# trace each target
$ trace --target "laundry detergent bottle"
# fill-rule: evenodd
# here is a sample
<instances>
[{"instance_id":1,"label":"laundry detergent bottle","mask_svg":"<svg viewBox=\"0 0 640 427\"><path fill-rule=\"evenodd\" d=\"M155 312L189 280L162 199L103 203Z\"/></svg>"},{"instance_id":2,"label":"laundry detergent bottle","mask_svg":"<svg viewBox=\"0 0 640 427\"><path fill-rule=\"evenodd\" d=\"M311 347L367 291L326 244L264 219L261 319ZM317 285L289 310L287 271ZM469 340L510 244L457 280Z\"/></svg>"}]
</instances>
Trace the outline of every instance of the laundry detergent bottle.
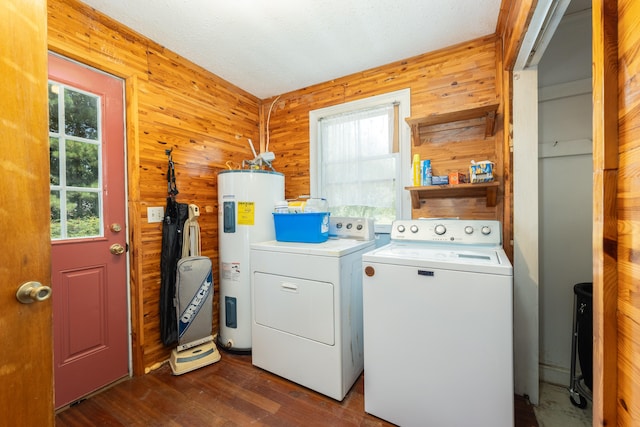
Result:
<instances>
[{"instance_id":1,"label":"laundry detergent bottle","mask_svg":"<svg viewBox=\"0 0 640 427\"><path fill-rule=\"evenodd\" d=\"M421 186L421 179L422 175L421 166L420 155L418 154L414 154L413 158L412 167L413 176L412 180L413 182L413 186Z\"/></svg>"}]
</instances>

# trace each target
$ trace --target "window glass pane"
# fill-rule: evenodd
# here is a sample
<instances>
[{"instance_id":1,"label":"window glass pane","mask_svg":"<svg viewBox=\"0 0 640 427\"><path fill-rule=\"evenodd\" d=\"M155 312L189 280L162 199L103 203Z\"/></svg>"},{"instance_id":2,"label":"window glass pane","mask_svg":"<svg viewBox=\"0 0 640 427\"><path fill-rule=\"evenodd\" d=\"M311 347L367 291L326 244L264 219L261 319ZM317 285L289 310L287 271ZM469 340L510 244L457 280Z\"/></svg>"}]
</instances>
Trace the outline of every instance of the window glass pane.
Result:
<instances>
[{"instance_id":1,"label":"window glass pane","mask_svg":"<svg viewBox=\"0 0 640 427\"><path fill-rule=\"evenodd\" d=\"M67 194L67 201L66 205L67 211L67 237L88 237L100 235L99 200L98 193L90 192L69 191Z\"/></svg>"},{"instance_id":2,"label":"window glass pane","mask_svg":"<svg viewBox=\"0 0 640 427\"><path fill-rule=\"evenodd\" d=\"M50 185L60 185L60 169L59 142L58 138L53 137L49 137L50 163Z\"/></svg>"},{"instance_id":3,"label":"window glass pane","mask_svg":"<svg viewBox=\"0 0 640 427\"><path fill-rule=\"evenodd\" d=\"M374 218L377 224L391 224L396 217L396 199L397 195L396 168L397 157L389 157L366 161L362 161L359 179L341 181L337 179L332 182L325 182L324 188L325 196L330 203L330 211L332 215L341 216L364 216ZM350 173L346 176L354 176ZM352 196L357 193L357 197Z\"/></svg>"},{"instance_id":4,"label":"window glass pane","mask_svg":"<svg viewBox=\"0 0 640 427\"><path fill-rule=\"evenodd\" d=\"M331 162L343 159L345 154L354 157L371 156L389 154L391 150L393 124L391 120L392 108L384 107L376 110L352 113L323 119L322 126L324 159Z\"/></svg>"},{"instance_id":5,"label":"window glass pane","mask_svg":"<svg viewBox=\"0 0 640 427\"><path fill-rule=\"evenodd\" d=\"M99 165L98 146L95 144L76 141L72 141L66 140L66 186L94 188L98 188Z\"/></svg>"},{"instance_id":6,"label":"window glass pane","mask_svg":"<svg viewBox=\"0 0 640 427\"><path fill-rule=\"evenodd\" d=\"M61 238L61 232L60 209L60 191L50 191L50 216L51 224L50 222L51 238L53 239L57 238Z\"/></svg>"},{"instance_id":7,"label":"window glass pane","mask_svg":"<svg viewBox=\"0 0 640 427\"><path fill-rule=\"evenodd\" d=\"M81 93L70 89L65 89L65 131L67 135L90 139L97 140L98 136L98 98L95 96Z\"/></svg>"},{"instance_id":8,"label":"window glass pane","mask_svg":"<svg viewBox=\"0 0 640 427\"><path fill-rule=\"evenodd\" d=\"M333 215L373 217L376 221L375 226L376 233L388 233L392 222L398 218L408 218L411 214L411 199L403 187L411 184L407 160L411 152L410 133L405 121L410 115L410 89L396 91L309 111L310 171L310 192L313 197L325 197L329 205L329 210Z\"/></svg>"},{"instance_id":9,"label":"window glass pane","mask_svg":"<svg viewBox=\"0 0 640 427\"><path fill-rule=\"evenodd\" d=\"M49 85L49 104L50 132L49 136L50 154L51 218L51 239L63 239L102 236L102 194L100 186L101 168L101 144L99 130L100 97L92 94L83 93L79 90L68 87L52 81Z\"/></svg>"},{"instance_id":10,"label":"window glass pane","mask_svg":"<svg viewBox=\"0 0 640 427\"><path fill-rule=\"evenodd\" d=\"M48 92L49 102L49 131L58 133L59 129L58 100L60 87L57 85L50 82L48 86L49 90Z\"/></svg>"},{"instance_id":11,"label":"window glass pane","mask_svg":"<svg viewBox=\"0 0 640 427\"><path fill-rule=\"evenodd\" d=\"M322 196L327 199L332 215L373 217L377 224L390 224L396 217L397 177L397 155L392 153L393 121L393 106L385 105L377 108L355 111L321 119L320 127L320 139Z\"/></svg>"}]
</instances>

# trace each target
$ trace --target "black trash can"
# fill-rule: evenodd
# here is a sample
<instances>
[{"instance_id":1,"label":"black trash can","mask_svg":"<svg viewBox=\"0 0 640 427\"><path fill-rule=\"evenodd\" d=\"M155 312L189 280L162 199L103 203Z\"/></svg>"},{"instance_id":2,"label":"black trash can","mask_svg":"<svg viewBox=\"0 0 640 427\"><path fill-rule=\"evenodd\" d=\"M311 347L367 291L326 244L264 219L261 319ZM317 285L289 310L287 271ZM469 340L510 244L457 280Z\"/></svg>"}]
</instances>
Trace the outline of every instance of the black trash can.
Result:
<instances>
[{"instance_id":1,"label":"black trash can","mask_svg":"<svg viewBox=\"0 0 640 427\"><path fill-rule=\"evenodd\" d=\"M593 352L593 285L590 283L579 283L573 286L576 299L576 313L577 343L578 357L583 379L586 386L592 391L593 372L592 368Z\"/></svg>"}]
</instances>

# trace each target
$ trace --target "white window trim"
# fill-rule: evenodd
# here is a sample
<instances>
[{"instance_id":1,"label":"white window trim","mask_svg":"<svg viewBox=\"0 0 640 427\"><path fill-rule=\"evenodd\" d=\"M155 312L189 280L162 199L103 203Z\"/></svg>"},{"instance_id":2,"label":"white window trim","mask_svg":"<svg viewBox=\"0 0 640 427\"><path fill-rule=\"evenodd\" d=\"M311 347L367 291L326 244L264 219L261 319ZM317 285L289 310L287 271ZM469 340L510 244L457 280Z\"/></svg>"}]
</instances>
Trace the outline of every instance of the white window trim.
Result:
<instances>
[{"instance_id":1,"label":"white window trim","mask_svg":"<svg viewBox=\"0 0 640 427\"><path fill-rule=\"evenodd\" d=\"M399 205L397 207L398 219L411 219L411 208L410 193L403 188L411 185L411 140L410 129L405 119L410 116L410 88L400 90L367 98L310 111L309 116L310 160L310 191L311 197L317 197L319 193L318 187L319 183L318 174L319 170L318 161L318 121L323 117L369 108L384 104L399 103L399 147L400 169L399 174L401 185L398 195ZM376 225L376 233L390 233L390 225L383 226Z\"/></svg>"}]
</instances>

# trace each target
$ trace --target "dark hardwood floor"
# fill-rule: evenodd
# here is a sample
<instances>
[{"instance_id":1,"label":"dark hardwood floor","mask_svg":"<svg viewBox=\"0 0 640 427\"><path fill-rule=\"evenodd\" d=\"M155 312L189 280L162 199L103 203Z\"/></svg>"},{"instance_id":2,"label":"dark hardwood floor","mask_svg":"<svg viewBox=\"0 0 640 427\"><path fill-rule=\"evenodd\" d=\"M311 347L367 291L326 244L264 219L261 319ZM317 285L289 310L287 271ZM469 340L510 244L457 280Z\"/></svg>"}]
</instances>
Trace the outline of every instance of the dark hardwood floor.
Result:
<instances>
[{"instance_id":1,"label":"dark hardwood floor","mask_svg":"<svg viewBox=\"0 0 640 427\"><path fill-rule=\"evenodd\" d=\"M364 380L362 375L341 403L253 366L249 355L238 355L223 352L220 362L179 376L173 376L168 363L147 375L126 380L104 391L74 405L56 415L56 427L77 426L246 426L393 426L388 423L364 412ZM532 407L525 399L516 395L515 408L515 427L538 427Z\"/></svg>"}]
</instances>

